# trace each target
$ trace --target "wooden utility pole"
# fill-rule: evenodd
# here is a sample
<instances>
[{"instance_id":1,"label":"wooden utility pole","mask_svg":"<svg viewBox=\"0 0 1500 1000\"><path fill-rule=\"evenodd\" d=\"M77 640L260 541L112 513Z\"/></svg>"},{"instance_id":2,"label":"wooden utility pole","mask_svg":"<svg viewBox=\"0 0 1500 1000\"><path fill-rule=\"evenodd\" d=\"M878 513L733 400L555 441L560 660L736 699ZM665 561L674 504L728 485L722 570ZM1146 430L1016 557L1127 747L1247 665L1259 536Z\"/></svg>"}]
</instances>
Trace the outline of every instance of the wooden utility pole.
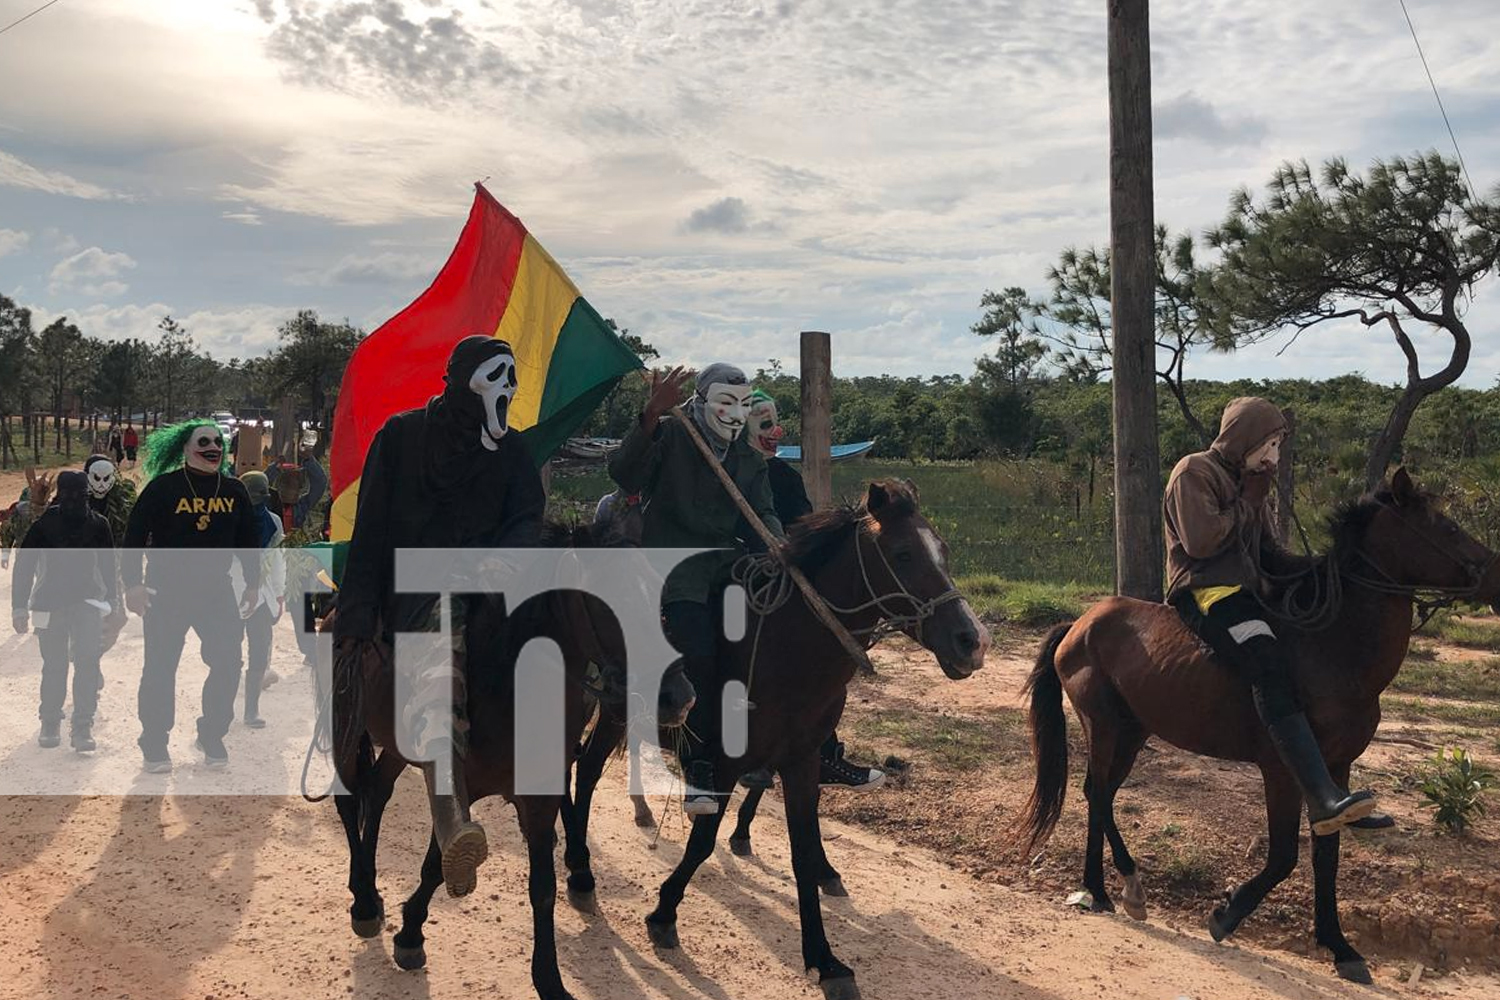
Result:
<instances>
[{"instance_id":1,"label":"wooden utility pole","mask_svg":"<svg viewBox=\"0 0 1500 1000\"><path fill-rule=\"evenodd\" d=\"M1111 307L1113 331L1113 424L1114 430L1116 587L1118 594L1153 601L1161 601L1164 560L1161 521L1161 480L1156 406L1154 312L1155 275L1150 60L1148 0L1106 0L1108 16L1108 80L1110 115Z\"/></svg>"},{"instance_id":2,"label":"wooden utility pole","mask_svg":"<svg viewBox=\"0 0 1500 1000\"><path fill-rule=\"evenodd\" d=\"M831 341L828 332L804 331L801 335L800 349L801 437L802 474L807 493L815 510L832 504L831 463Z\"/></svg>"}]
</instances>

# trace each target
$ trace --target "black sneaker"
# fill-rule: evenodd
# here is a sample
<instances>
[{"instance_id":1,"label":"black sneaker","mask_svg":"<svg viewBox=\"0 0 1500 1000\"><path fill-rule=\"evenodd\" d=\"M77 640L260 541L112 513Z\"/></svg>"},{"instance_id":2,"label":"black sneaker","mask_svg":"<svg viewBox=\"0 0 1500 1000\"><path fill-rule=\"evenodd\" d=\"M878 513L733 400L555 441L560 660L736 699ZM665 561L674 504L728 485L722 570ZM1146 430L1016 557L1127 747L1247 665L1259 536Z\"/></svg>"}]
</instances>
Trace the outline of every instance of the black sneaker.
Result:
<instances>
[{"instance_id":1,"label":"black sneaker","mask_svg":"<svg viewBox=\"0 0 1500 1000\"><path fill-rule=\"evenodd\" d=\"M254 729L260 729L265 728L266 724L265 720L257 714L247 714L244 718L243 723L246 727Z\"/></svg>"},{"instance_id":2,"label":"black sneaker","mask_svg":"<svg viewBox=\"0 0 1500 1000\"><path fill-rule=\"evenodd\" d=\"M200 734L194 745L198 750L204 754L206 766L211 769L218 770L226 768L229 762L229 756L221 739L215 738L209 738Z\"/></svg>"},{"instance_id":3,"label":"black sneaker","mask_svg":"<svg viewBox=\"0 0 1500 1000\"><path fill-rule=\"evenodd\" d=\"M705 760L691 762L684 770L684 779L686 787L683 804L683 812L689 816L711 815L719 811L721 797L710 791L703 790L714 788L714 773L712 763Z\"/></svg>"},{"instance_id":4,"label":"black sneaker","mask_svg":"<svg viewBox=\"0 0 1500 1000\"><path fill-rule=\"evenodd\" d=\"M79 753L91 753L97 749L96 743L91 733L91 726L87 724L80 724L76 723L71 727L70 740L72 748Z\"/></svg>"},{"instance_id":5,"label":"black sneaker","mask_svg":"<svg viewBox=\"0 0 1500 1000\"><path fill-rule=\"evenodd\" d=\"M873 790L881 786L885 779L885 773L877 768L854 765L844 757L844 745L838 742L832 755L823 757L821 764L820 785L826 787L846 787L861 791Z\"/></svg>"},{"instance_id":6,"label":"black sneaker","mask_svg":"<svg viewBox=\"0 0 1500 1000\"><path fill-rule=\"evenodd\" d=\"M166 750L155 752L143 751L144 758L143 769L146 773L155 774L163 774L170 773L173 768L173 762L170 755Z\"/></svg>"},{"instance_id":7,"label":"black sneaker","mask_svg":"<svg viewBox=\"0 0 1500 1000\"><path fill-rule=\"evenodd\" d=\"M59 719L49 721L42 721L38 739L38 746L44 748L54 748L59 746L61 741L61 724Z\"/></svg>"}]
</instances>

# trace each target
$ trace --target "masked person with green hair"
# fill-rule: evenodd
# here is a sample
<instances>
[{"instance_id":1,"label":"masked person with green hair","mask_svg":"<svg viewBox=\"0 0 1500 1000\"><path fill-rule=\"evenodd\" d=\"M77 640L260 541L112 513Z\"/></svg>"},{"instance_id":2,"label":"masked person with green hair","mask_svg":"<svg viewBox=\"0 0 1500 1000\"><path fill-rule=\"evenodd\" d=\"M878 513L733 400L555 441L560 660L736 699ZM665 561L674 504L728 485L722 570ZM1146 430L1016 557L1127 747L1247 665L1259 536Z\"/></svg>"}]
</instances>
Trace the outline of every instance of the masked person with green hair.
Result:
<instances>
[{"instance_id":1,"label":"masked person with green hair","mask_svg":"<svg viewBox=\"0 0 1500 1000\"><path fill-rule=\"evenodd\" d=\"M260 590L259 527L245 486L228 474L223 432L212 421L196 420L160 428L147 440L144 464L147 479L128 520L121 568L127 609L143 617L145 652L137 709L143 731L138 740L147 773L167 773L173 766L168 744L175 721L176 676L188 630L196 632L209 673L202 690L202 713L197 722L197 745L210 769L224 769L230 760L223 740L232 722L241 668L242 619L252 613ZM236 556L244 570L245 592L237 602L229 573Z\"/></svg>"},{"instance_id":2,"label":"masked person with green hair","mask_svg":"<svg viewBox=\"0 0 1500 1000\"><path fill-rule=\"evenodd\" d=\"M720 738L723 683L717 659L723 624L714 604L728 582L731 566L747 548L739 510L677 416L668 414L679 401L686 375L681 369L653 374L648 401L637 422L609 460L609 474L625 493L643 495L641 543L646 547L716 549L684 560L667 576L662 595L662 620L667 639L681 655L698 696L688 720L689 737L679 755L687 787L682 808L690 815L712 814L724 802L715 785L715 761L722 751ZM764 458L743 437L751 389L743 371L726 363L710 364L697 375L694 394L683 411L751 507L776 537L784 534L771 494Z\"/></svg>"},{"instance_id":3,"label":"masked person with green hair","mask_svg":"<svg viewBox=\"0 0 1500 1000\"><path fill-rule=\"evenodd\" d=\"M251 470L239 477L248 494L257 524L259 542L261 583L258 594L253 595L255 608L243 621L247 655L245 678L243 722L249 728L263 728L266 724L259 714L259 699L266 682L271 657L274 626L284 612L286 567L281 545L284 535L280 520L267 507L271 489L266 473ZM231 579L237 603L246 604L247 583L241 561L237 558L231 568Z\"/></svg>"},{"instance_id":4,"label":"masked person with green hair","mask_svg":"<svg viewBox=\"0 0 1500 1000\"><path fill-rule=\"evenodd\" d=\"M756 389L751 394L746 437L750 444L765 459L769 483L778 516L786 529L790 529L800 519L814 511L801 474L787 461L776 456L785 429L780 425L775 400L762 390ZM882 785L886 775L877 768L854 764L845 758L845 749L836 732L831 734L820 749L821 766L820 783L825 787L840 786L862 791L874 790ZM746 773L740 783L750 788L771 788L773 779L768 768Z\"/></svg>"}]
</instances>

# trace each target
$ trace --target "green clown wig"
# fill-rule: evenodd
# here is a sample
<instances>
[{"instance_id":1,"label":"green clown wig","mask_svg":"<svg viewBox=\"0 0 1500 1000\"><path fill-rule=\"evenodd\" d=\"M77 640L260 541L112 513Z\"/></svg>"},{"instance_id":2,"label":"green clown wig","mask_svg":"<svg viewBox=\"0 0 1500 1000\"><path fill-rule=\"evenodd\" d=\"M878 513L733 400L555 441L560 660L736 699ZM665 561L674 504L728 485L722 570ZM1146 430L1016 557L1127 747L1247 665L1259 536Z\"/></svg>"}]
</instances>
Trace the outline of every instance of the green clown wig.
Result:
<instances>
[{"instance_id":1,"label":"green clown wig","mask_svg":"<svg viewBox=\"0 0 1500 1000\"><path fill-rule=\"evenodd\" d=\"M176 471L185 465L184 449L194 429L206 426L214 428L216 432L222 433L213 420L195 419L161 427L147 437L144 448L145 452L142 463L147 482L162 474ZM221 452L220 473L229 475L232 467L227 440Z\"/></svg>"}]
</instances>

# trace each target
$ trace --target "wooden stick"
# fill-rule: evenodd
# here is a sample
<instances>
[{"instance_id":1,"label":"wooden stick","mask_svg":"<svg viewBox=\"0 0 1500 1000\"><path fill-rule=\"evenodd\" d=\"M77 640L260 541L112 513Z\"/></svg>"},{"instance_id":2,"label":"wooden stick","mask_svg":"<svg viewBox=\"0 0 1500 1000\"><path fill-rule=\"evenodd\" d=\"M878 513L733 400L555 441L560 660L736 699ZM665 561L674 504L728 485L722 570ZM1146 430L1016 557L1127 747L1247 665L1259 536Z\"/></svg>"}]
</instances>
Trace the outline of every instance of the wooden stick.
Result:
<instances>
[{"instance_id":1,"label":"wooden stick","mask_svg":"<svg viewBox=\"0 0 1500 1000\"><path fill-rule=\"evenodd\" d=\"M786 559L779 540L769 530L745 499L735 483L704 440L689 416L677 405L671 412L681 422L700 454L714 472L731 499L748 522L779 561L801 591L814 615L833 633L845 650L854 660L860 672L870 674L875 673L865 650L840 622L799 568Z\"/></svg>"}]
</instances>

